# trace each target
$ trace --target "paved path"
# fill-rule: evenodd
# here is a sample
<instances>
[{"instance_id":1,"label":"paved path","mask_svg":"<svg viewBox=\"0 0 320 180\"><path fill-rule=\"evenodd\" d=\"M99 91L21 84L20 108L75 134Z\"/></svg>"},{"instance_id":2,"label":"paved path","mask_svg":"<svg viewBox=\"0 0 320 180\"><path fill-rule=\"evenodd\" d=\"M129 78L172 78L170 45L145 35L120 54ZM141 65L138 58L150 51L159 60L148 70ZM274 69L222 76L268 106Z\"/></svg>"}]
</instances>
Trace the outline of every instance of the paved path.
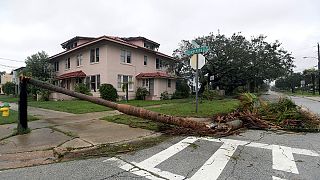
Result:
<instances>
[{"instance_id":1,"label":"paved path","mask_svg":"<svg viewBox=\"0 0 320 180\"><path fill-rule=\"evenodd\" d=\"M131 128L126 125L113 123L102 120L99 118L121 114L117 111L112 111L98 112L83 114L74 114L44 109L40 108L28 107L28 114L36 116L41 119L40 120L29 122L29 127L32 131L28 134L22 135L12 136L17 124L0 125L0 169L14 168L37 164L44 164L52 162L57 159L57 157L70 149L77 149L90 148L105 144L117 143L130 141L152 136L157 136L158 134L152 131L138 128ZM11 104L13 109L17 109L17 104Z\"/></svg>"},{"instance_id":2,"label":"paved path","mask_svg":"<svg viewBox=\"0 0 320 180\"><path fill-rule=\"evenodd\" d=\"M199 179L203 180L208 179L275 179L319 179L320 173L320 159L319 154L320 144L318 140L320 138L319 134L289 134L281 132L253 131L251 130L236 136L218 139L203 137L178 137L154 147L140 151L136 153L123 155L111 158L101 158L76 161L25 168L4 171L0 172L0 179Z\"/></svg>"}]
</instances>

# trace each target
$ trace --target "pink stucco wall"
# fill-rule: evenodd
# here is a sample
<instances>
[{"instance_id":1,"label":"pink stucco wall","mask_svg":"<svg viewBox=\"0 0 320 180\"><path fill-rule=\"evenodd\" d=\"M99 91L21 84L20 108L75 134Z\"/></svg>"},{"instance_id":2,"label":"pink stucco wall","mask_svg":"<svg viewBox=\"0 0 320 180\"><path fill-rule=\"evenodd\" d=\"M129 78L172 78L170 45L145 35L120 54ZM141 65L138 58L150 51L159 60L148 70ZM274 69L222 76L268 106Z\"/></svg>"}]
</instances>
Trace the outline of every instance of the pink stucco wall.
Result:
<instances>
[{"instance_id":1,"label":"pink stucco wall","mask_svg":"<svg viewBox=\"0 0 320 180\"><path fill-rule=\"evenodd\" d=\"M155 72L160 71L165 72L165 69L161 70L156 70L156 56L149 52L138 49L125 46L110 42L108 43L104 42L93 46L89 46L63 56L58 58L59 62L59 72L55 72L57 76L67 73L82 70L87 76L100 74L100 78L101 84L106 83L112 84L118 91L119 96L124 96L124 93L121 88L117 88L117 82L118 74L123 75L129 75L133 77L133 91L129 91L129 98L131 99L135 97L135 91L141 84L141 80L137 80L135 77L140 73ZM154 89L155 99L159 99L162 92L167 90L171 95L175 90L175 80L172 79L171 88L167 87L167 79L155 79L155 83ZM90 63L90 49L97 48L99 47L99 54L100 58L98 63ZM120 56L121 50L131 51L131 64L123 63L120 60ZM69 70L65 70L65 59L70 57L71 68ZM76 56L81 53L82 55L82 65L79 67L77 67L77 62ZM148 56L148 62L146 66L143 64L144 60L144 56ZM99 96L99 92L93 92L94 96ZM72 81L71 90L74 86L76 81Z\"/></svg>"}]
</instances>

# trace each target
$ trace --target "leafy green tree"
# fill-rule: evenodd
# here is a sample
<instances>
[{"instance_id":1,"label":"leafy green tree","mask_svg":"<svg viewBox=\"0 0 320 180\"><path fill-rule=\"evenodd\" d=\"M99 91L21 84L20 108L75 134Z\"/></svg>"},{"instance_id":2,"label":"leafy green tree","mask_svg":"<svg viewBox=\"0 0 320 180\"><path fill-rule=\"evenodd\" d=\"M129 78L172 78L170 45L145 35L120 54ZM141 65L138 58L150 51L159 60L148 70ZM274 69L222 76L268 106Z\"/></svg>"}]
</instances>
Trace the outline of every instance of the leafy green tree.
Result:
<instances>
[{"instance_id":1,"label":"leafy green tree","mask_svg":"<svg viewBox=\"0 0 320 180\"><path fill-rule=\"evenodd\" d=\"M206 45L209 47L209 51L204 54L207 61L205 66L200 71L200 81L201 85L200 92L204 90L204 88L209 82L209 77L214 75L215 79L211 82L212 88L218 87L227 91L225 92L231 94L237 87L243 86L247 87L247 85L252 92L267 81L272 81L279 77L286 75L293 66L293 58L290 53L281 49L279 42L269 43L265 41L266 36L259 36L248 40L240 33L234 34L230 37L220 34L215 35L211 33L207 36L199 37L194 40L200 45ZM179 63L186 62L190 57L183 52L192 47L190 42L183 40L174 54L175 56L180 58ZM181 66L176 66L178 72L183 72L179 67Z\"/></svg>"},{"instance_id":2,"label":"leafy green tree","mask_svg":"<svg viewBox=\"0 0 320 180\"><path fill-rule=\"evenodd\" d=\"M26 63L26 67L25 71L27 74L28 75L32 77L43 81L47 81L52 78L52 71L53 73L52 65L49 61L49 57L47 53L43 51L42 51L27 57L27 58L25 62Z\"/></svg>"},{"instance_id":3,"label":"leafy green tree","mask_svg":"<svg viewBox=\"0 0 320 180\"><path fill-rule=\"evenodd\" d=\"M3 88L3 92L7 95L14 95L15 93L15 84L11 82L7 82L1 87Z\"/></svg>"},{"instance_id":4,"label":"leafy green tree","mask_svg":"<svg viewBox=\"0 0 320 180\"><path fill-rule=\"evenodd\" d=\"M44 81L48 81L51 80L53 71L53 68L50 62L49 61L49 57L47 53L43 51L42 51L27 57L26 61L25 59L26 67L23 73L28 76L32 77L36 79ZM49 94L49 92L45 92L47 91L33 86L31 86L30 85L29 90L33 95L35 99L36 98L36 94Z\"/></svg>"}]
</instances>

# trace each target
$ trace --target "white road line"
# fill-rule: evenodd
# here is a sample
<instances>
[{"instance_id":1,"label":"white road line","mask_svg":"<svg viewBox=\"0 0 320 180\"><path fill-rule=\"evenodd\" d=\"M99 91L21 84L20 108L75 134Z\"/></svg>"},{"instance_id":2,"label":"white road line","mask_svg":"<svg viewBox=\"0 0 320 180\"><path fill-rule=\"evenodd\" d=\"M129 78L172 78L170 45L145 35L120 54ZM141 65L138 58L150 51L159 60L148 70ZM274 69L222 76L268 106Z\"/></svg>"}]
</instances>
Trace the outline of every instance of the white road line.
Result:
<instances>
[{"instance_id":1,"label":"white road line","mask_svg":"<svg viewBox=\"0 0 320 180\"><path fill-rule=\"evenodd\" d=\"M213 180L218 178L228 162L233 154L236 150L238 145L235 144L225 143L205 162L205 164L189 179L193 180L197 180L199 179L204 180L208 179Z\"/></svg>"},{"instance_id":2,"label":"white road line","mask_svg":"<svg viewBox=\"0 0 320 180\"><path fill-rule=\"evenodd\" d=\"M296 154L299 154L309 156L320 156L318 152L310 150L305 149L293 148L292 147L292 152Z\"/></svg>"},{"instance_id":3,"label":"white road line","mask_svg":"<svg viewBox=\"0 0 320 180\"><path fill-rule=\"evenodd\" d=\"M118 167L126 171L134 174L140 176L144 177L148 179L155 180L161 180L166 179L154 175L149 172L142 169L140 169L132 165L121 160L117 158L111 158L103 161L104 162L114 162L118 163Z\"/></svg>"},{"instance_id":4,"label":"white road line","mask_svg":"<svg viewBox=\"0 0 320 180\"><path fill-rule=\"evenodd\" d=\"M137 164L139 167L152 168L156 167L158 165L172 156L176 154L181 151L187 147L192 143L193 143L200 138L192 137L188 137L175 144L168 148L160 152L145 160Z\"/></svg>"},{"instance_id":5,"label":"white road line","mask_svg":"<svg viewBox=\"0 0 320 180\"><path fill-rule=\"evenodd\" d=\"M275 180L287 180L285 179L274 176L272 176L272 179Z\"/></svg>"},{"instance_id":6,"label":"white road line","mask_svg":"<svg viewBox=\"0 0 320 180\"><path fill-rule=\"evenodd\" d=\"M273 145L272 151L273 165L272 164L273 169L284 171L292 173L299 174L293 155L292 150L290 147L281 146L277 145Z\"/></svg>"}]
</instances>

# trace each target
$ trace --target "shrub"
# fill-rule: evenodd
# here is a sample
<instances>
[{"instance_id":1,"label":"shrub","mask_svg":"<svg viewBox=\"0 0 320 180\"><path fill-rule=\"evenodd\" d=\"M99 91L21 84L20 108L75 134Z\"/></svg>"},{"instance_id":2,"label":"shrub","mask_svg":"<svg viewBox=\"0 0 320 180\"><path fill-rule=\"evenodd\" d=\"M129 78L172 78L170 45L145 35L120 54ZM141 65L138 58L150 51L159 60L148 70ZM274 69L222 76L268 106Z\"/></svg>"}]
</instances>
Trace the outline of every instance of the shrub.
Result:
<instances>
[{"instance_id":1,"label":"shrub","mask_svg":"<svg viewBox=\"0 0 320 180\"><path fill-rule=\"evenodd\" d=\"M161 93L161 95L160 99L163 100L169 100L170 98L169 93L166 91L165 91Z\"/></svg>"},{"instance_id":2,"label":"shrub","mask_svg":"<svg viewBox=\"0 0 320 180\"><path fill-rule=\"evenodd\" d=\"M186 81L184 80L177 80L176 85L176 91L173 93L172 98L173 99L177 99L188 98L190 95L190 89Z\"/></svg>"},{"instance_id":3,"label":"shrub","mask_svg":"<svg viewBox=\"0 0 320 180\"><path fill-rule=\"evenodd\" d=\"M111 101L116 101L116 100L118 97L117 90L110 84L101 84L100 89L99 87L100 96L101 98Z\"/></svg>"},{"instance_id":4,"label":"shrub","mask_svg":"<svg viewBox=\"0 0 320 180\"><path fill-rule=\"evenodd\" d=\"M218 91L219 90L209 90L207 89L203 92L202 97L204 99L209 100L211 101L215 99L223 99L223 96L220 95Z\"/></svg>"},{"instance_id":5,"label":"shrub","mask_svg":"<svg viewBox=\"0 0 320 180\"><path fill-rule=\"evenodd\" d=\"M136 92L136 99L139 100L145 100L145 98L148 94L149 96L149 91L145 88L143 87L139 87Z\"/></svg>"},{"instance_id":6,"label":"shrub","mask_svg":"<svg viewBox=\"0 0 320 180\"><path fill-rule=\"evenodd\" d=\"M91 94L90 90L85 84L79 83L80 84L76 84L75 88L75 92L76 92L88 95L92 95L92 92Z\"/></svg>"},{"instance_id":7,"label":"shrub","mask_svg":"<svg viewBox=\"0 0 320 180\"><path fill-rule=\"evenodd\" d=\"M3 88L3 92L7 95L12 95L10 94L14 95L15 93L15 84L11 82L7 82L1 87Z\"/></svg>"},{"instance_id":8,"label":"shrub","mask_svg":"<svg viewBox=\"0 0 320 180\"><path fill-rule=\"evenodd\" d=\"M40 101L49 101L49 97L51 93L49 90L41 89L39 92L40 97Z\"/></svg>"}]
</instances>

